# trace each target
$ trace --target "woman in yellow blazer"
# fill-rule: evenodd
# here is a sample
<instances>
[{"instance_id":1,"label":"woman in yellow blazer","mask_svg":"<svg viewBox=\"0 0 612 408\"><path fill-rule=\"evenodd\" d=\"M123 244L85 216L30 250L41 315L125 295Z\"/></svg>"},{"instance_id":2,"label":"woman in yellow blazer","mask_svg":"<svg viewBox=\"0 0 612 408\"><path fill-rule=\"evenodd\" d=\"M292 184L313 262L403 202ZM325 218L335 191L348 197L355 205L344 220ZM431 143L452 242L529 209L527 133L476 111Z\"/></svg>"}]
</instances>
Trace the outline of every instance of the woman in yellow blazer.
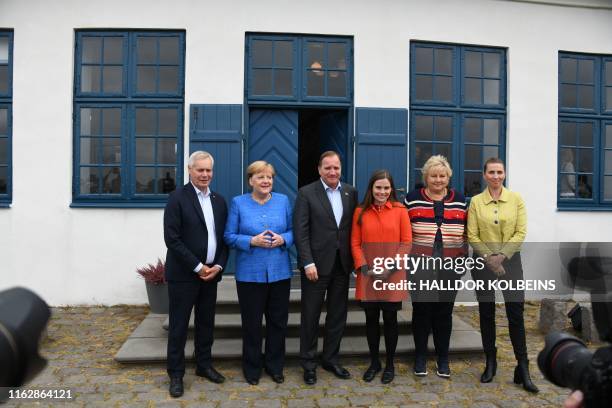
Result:
<instances>
[{"instance_id":1,"label":"woman in yellow blazer","mask_svg":"<svg viewBox=\"0 0 612 408\"><path fill-rule=\"evenodd\" d=\"M503 162L497 158L489 158L484 165L483 174L487 187L483 192L473 197L470 204L468 215L468 240L476 255L485 258L485 268L481 270L473 269L472 273L475 280L484 280L485 290L476 291L479 304L480 326L483 345L486 356L486 366L480 381L486 383L491 382L496 373L497 365L496 361L495 290L488 288L488 283L497 279L512 282L524 279L520 255L520 245L524 241L527 231L527 217L524 201L519 194L508 190L503 186L505 171ZM510 337L517 363L514 373L514 383L523 385L524 390L535 393L539 390L533 383L529 373L524 321L524 290L502 290L508 320Z\"/></svg>"}]
</instances>

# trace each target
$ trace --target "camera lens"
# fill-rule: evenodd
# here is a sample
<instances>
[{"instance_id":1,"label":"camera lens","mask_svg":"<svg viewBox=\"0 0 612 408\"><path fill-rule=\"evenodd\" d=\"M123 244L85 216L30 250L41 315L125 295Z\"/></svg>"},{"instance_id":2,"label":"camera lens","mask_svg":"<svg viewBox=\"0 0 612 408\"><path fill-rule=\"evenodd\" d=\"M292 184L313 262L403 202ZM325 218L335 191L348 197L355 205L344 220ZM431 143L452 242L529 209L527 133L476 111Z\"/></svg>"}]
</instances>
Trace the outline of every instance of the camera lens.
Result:
<instances>
[{"instance_id":1,"label":"camera lens","mask_svg":"<svg viewBox=\"0 0 612 408\"><path fill-rule=\"evenodd\" d=\"M581 340L566 333L550 333L545 338L545 346L538 356L538 363L539 367L546 379L559 386L575 389L579 388L583 374L588 368L592 358L593 353L587 349L585 344Z\"/></svg>"}]
</instances>

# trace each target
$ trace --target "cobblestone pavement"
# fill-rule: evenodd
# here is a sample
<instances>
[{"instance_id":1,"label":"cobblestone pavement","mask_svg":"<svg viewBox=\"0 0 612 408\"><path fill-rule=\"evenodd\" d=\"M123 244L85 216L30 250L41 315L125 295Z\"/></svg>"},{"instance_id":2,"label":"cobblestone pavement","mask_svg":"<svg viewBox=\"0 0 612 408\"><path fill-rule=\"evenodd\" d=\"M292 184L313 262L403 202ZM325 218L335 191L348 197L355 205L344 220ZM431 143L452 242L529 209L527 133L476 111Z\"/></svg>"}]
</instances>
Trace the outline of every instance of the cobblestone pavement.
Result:
<instances>
[{"instance_id":1,"label":"cobblestone pavement","mask_svg":"<svg viewBox=\"0 0 612 408\"><path fill-rule=\"evenodd\" d=\"M543 336L537 332L538 305L530 304L525 307L531 374L541 391L538 395L531 395L512 383L512 372L515 365L503 306L499 306L497 312L499 372L491 384L481 384L478 380L483 367L483 356L451 357L452 378L448 380L440 379L431 371L435 369L434 359L429 359L429 377L419 378L412 375L412 357L405 355L396 356L396 377L393 383L382 386L379 376L369 385L360 379L367 366L367 357L346 359L342 362L352 373L353 379L341 380L319 368L317 386L305 386L302 380L302 371L297 360L288 360L285 370L286 383L277 385L264 375L258 386L250 386L243 379L239 361L217 361L215 366L228 378L224 384L216 385L194 375L194 366L189 364L185 378L185 395L176 401L168 396L168 379L163 365L123 365L114 361L113 356L132 331L147 314L148 308L139 306L55 308L48 330L48 336L42 346L42 354L49 359L49 366L26 388L33 389L70 389L73 398L69 401L53 400L11 400L6 406L56 406L62 404L70 406L164 407L266 407L402 406L469 407L508 407L561 406L568 391L547 383L537 369L536 356L543 344ZM478 325L477 307L457 307L455 314Z\"/></svg>"}]
</instances>

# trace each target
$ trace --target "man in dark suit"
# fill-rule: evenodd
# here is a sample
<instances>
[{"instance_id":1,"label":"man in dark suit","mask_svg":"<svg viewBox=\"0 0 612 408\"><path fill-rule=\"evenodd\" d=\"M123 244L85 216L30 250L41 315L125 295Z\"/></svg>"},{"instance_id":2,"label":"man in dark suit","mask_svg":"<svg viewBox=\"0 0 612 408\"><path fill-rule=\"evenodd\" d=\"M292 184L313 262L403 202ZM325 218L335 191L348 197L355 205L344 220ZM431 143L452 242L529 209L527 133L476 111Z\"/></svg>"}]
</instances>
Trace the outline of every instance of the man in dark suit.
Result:
<instances>
[{"instance_id":1,"label":"man in dark suit","mask_svg":"<svg viewBox=\"0 0 612 408\"><path fill-rule=\"evenodd\" d=\"M300 353L306 385L316 384L316 358L319 320L322 306L327 292L327 310L322 358L322 367L340 378L350 378L350 373L338 363L338 354L347 316L349 276L353 266L350 244L352 218L357 202L357 191L350 185L340 182L341 170L341 162L338 153L329 150L321 155L318 167L320 179L300 189L296 199L293 221L294 241L298 251L298 264L302 272L301 287L302 292L301 303Z\"/></svg>"},{"instance_id":2,"label":"man in dark suit","mask_svg":"<svg viewBox=\"0 0 612 408\"><path fill-rule=\"evenodd\" d=\"M196 375L208 378L211 382L220 383L226 379L212 367L211 351L213 340L217 284L221 279L221 272L227 263L228 251L223 238L227 214L227 206L223 197L211 191L209 186L213 176L214 159L208 152L197 151L190 156L188 166L190 182L173 192L170 196L164 212L164 239L168 249L166 261L166 278L168 282L169 302L169 326L167 356L167 371L170 378L169 392L172 397L180 397L183 393L183 378L185 370L185 360L184 353L191 311L194 307L195 332L194 337L196 367Z\"/></svg>"}]
</instances>

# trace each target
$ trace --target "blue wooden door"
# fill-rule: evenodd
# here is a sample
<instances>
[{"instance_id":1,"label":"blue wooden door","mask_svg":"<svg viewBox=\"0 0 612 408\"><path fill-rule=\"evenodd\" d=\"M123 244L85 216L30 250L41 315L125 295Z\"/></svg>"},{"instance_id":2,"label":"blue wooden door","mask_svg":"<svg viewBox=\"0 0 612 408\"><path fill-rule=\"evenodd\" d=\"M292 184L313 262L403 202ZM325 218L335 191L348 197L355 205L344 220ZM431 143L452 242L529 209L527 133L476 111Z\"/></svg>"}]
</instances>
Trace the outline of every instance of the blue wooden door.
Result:
<instances>
[{"instance_id":1,"label":"blue wooden door","mask_svg":"<svg viewBox=\"0 0 612 408\"><path fill-rule=\"evenodd\" d=\"M257 109L250 111L249 124L248 148L247 153L248 161L245 166L257 160L265 160L274 166L276 173L274 181L274 191L288 196L293 206L297 194L298 178L298 112L294 110L275 110Z\"/></svg>"},{"instance_id":2,"label":"blue wooden door","mask_svg":"<svg viewBox=\"0 0 612 408\"><path fill-rule=\"evenodd\" d=\"M398 191L398 198L405 192L407 185L407 109L378 108L356 108L356 140L355 181L361 200L367 187L367 183L374 170L381 169L389 170L394 179L395 186Z\"/></svg>"},{"instance_id":3,"label":"blue wooden door","mask_svg":"<svg viewBox=\"0 0 612 408\"><path fill-rule=\"evenodd\" d=\"M341 181L346 182L349 173L349 158L347 153L348 139L348 112L344 110L342 111L334 111L322 115L319 122L320 140L320 153L330 150L337 151L340 155L341 161L343 164Z\"/></svg>"}]
</instances>

